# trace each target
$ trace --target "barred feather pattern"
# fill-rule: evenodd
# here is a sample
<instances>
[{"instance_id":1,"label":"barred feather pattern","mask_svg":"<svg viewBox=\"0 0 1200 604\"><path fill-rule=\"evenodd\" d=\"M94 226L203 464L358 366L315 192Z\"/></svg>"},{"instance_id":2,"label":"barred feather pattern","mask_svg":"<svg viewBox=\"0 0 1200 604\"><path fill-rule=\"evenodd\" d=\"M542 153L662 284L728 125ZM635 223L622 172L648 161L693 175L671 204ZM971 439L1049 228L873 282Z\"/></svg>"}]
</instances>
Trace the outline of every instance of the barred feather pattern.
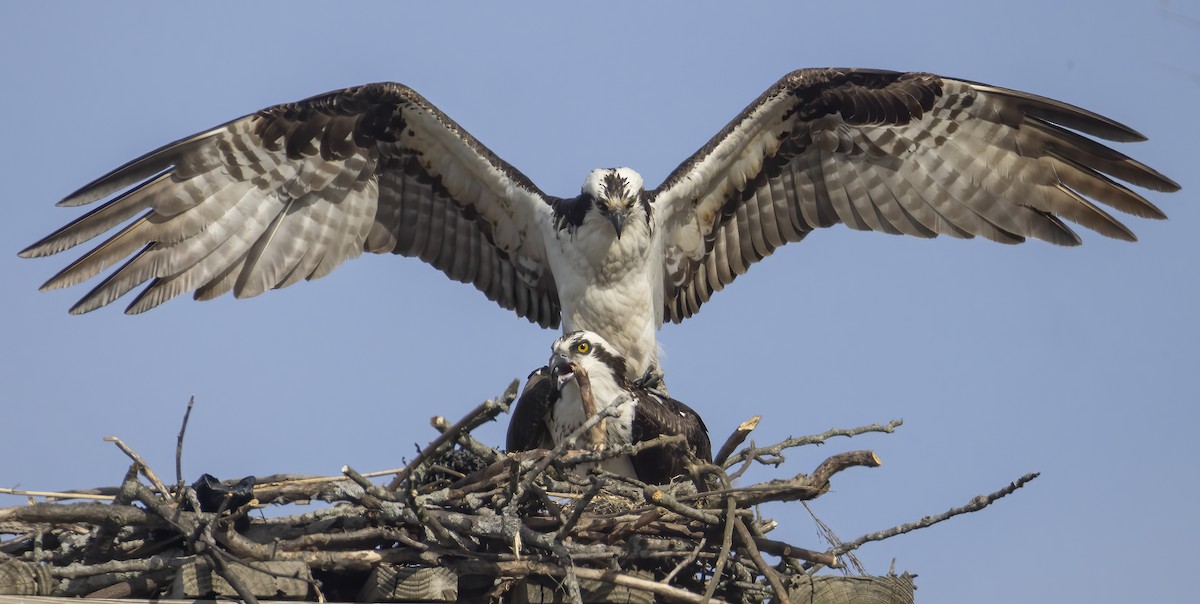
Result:
<instances>
[{"instance_id":1,"label":"barred feather pattern","mask_svg":"<svg viewBox=\"0 0 1200 604\"><path fill-rule=\"evenodd\" d=\"M851 70L801 70L784 77L707 145L677 169L656 192L656 204L667 226L665 318L676 323L697 312L704 302L784 243L799 241L814 229L843 224L853 229L925 237L985 238L1002 243L1020 243L1031 237L1063 246L1082 242L1065 220L1114 238L1134 241L1133 233L1094 202L1140 217L1165 218L1157 207L1113 178L1158 191L1177 190L1177 184L1151 169L1068 128L1118 141L1141 140L1141 135L1111 120L1061 102L1004 89L931 75Z\"/></svg>"},{"instance_id":2,"label":"barred feather pattern","mask_svg":"<svg viewBox=\"0 0 1200 604\"><path fill-rule=\"evenodd\" d=\"M26 258L57 253L134 220L47 281L43 290L73 286L125 261L71 309L74 314L94 310L149 282L126 310L139 314L187 291L203 301L232 291L239 299L326 275L343 262L365 251L419 257L458 281L472 284L490 299L541 326L557 326L560 313L556 290L539 236L530 237L552 210L537 187L413 91L398 84L374 84L330 93L299 102L275 106L166 146L113 171L69 196L60 205L74 206L92 202L124 189L128 190L21 252Z\"/></svg>"}]
</instances>

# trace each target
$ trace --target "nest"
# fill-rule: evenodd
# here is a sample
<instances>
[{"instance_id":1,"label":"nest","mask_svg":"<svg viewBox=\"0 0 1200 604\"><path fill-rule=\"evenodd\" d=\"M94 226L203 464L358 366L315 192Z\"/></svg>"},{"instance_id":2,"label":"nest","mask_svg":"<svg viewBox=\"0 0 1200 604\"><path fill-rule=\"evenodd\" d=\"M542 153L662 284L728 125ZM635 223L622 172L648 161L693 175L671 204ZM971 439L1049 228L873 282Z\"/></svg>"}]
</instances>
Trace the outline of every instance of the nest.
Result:
<instances>
[{"instance_id":1,"label":"nest","mask_svg":"<svg viewBox=\"0 0 1200 604\"><path fill-rule=\"evenodd\" d=\"M842 543L833 538L828 547L809 549L767 537L778 524L757 513L759 503L800 502L820 497L838 471L881 464L873 451L848 451L829 456L810 472L738 487L743 472L754 463L780 467L785 449L826 442L831 437L895 431L901 420L789 439L767 447L742 446L758 418L740 425L710 463L694 460L690 476L669 485L652 485L595 469L580 477L571 467L648 447L674 447L687 454L682 438L668 436L622 448L600 451L539 450L507 455L474 439L470 431L506 411L516 395L516 382L500 397L483 403L454 425L434 417L439 435L403 468L364 475L346 466L338 477L280 475L223 482L212 480L167 487L133 450L113 438L134 462L119 487L62 493L5 492L30 495L30 505L0 509L0 577L0 594L141 598L239 597L249 603L262 599L389 601L704 601L810 601L821 588L821 568L841 568L857 547L980 509L1037 477L1032 473L994 493L973 498L964 506ZM316 501L331 503L322 509L275 517L250 515L256 507ZM912 601L911 575L885 577L873 587ZM580 427L581 432L606 415L607 408Z\"/></svg>"}]
</instances>

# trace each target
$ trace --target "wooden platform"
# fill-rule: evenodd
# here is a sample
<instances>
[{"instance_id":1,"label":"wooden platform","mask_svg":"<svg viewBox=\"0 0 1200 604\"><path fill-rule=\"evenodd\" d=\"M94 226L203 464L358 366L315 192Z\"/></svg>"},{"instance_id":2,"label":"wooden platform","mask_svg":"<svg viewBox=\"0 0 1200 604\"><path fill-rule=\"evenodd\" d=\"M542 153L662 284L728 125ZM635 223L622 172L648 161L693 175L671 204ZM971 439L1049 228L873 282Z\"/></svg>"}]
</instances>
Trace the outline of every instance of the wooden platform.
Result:
<instances>
[{"instance_id":1,"label":"wooden platform","mask_svg":"<svg viewBox=\"0 0 1200 604\"><path fill-rule=\"evenodd\" d=\"M811 584L792 588L788 593L793 601L808 604L913 604L915 588L912 575L869 577L816 576L812 578ZM380 580L360 594L359 602L455 602L472 600L459 597L458 577L443 569L424 569L414 572L397 572L395 568L375 573ZM511 604L566 604L569 599L556 581L547 577L528 579L509 593ZM596 581L582 580L580 587L585 602L593 602L641 604L656 602L652 594ZM205 598L149 599L123 599L87 598L88 602L115 604L215 604L230 600ZM78 598L25 595L0 595L0 604L61 604L82 601ZM288 601L296 598L276 599L264 592L256 595L263 601ZM254 583L261 592L268 584L259 580ZM231 594L221 593L226 596L237 598Z\"/></svg>"}]
</instances>

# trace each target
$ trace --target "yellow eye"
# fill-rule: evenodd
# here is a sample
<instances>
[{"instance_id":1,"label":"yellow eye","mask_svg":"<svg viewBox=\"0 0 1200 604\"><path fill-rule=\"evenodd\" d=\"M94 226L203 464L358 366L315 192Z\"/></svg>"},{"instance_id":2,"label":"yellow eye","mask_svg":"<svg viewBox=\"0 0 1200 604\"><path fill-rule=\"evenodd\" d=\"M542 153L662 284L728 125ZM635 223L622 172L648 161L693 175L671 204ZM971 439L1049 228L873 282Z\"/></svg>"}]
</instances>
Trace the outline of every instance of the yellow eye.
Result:
<instances>
[{"instance_id":1,"label":"yellow eye","mask_svg":"<svg viewBox=\"0 0 1200 604\"><path fill-rule=\"evenodd\" d=\"M576 349L579 353L583 354L587 354L590 349L590 344L586 341L582 341L577 344Z\"/></svg>"}]
</instances>

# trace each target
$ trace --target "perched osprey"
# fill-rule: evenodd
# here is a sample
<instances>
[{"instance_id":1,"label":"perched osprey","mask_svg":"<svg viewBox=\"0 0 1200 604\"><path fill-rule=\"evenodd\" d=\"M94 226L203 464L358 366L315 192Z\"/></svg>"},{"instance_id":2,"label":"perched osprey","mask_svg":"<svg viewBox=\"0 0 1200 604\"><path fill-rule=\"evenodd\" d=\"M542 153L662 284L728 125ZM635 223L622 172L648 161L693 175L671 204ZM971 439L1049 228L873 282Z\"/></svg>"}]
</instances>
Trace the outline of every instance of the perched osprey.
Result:
<instances>
[{"instance_id":1,"label":"perched osprey","mask_svg":"<svg viewBox=\"0 0 1200 604\"><path fill-rule=\"evenodd\" d=\"M513 411L505 443L510 452L552 447L565 440L589 418L623 396L626 400L617 407L618 414L602 421L570 447L578 449L601 449L649 440L662 435L683 435L694 454L702 460L711 461L711 447L706 427L698 414L685 404L637 386L629 380L625 360L613 346L592 331L577 331L562 336L553 343L549 366L531 376ZM655 447L633 455L606 460L602 466L607 470L654 484L663 484L686 472L684 457L667 448Z\"/></svg>"},{"instance_id":2,"label":"perched osprey","mask_svg":"<svg viewBox=\"0 0 1200 604\"><path fill-rule=\"evenodd\" d=\"M708 298L784 243L800 240L814 229L843 223L852 228L930 238L939 235L1017 243L1031 237L1066 246L1081 243L1064 219L1114 238L1133 240L1133 233L1093 202L1140 217L1163 218L1161 210L1115 180L1158 191L1176 191L1180 186L1152 169L1079 133L1121 142L1145 139L1125 125L1068 104L1007 89L929 74L853 69L805 69L786 74L653 190L628 167L592 171L575 198L549 196L419 95L399 83L370 84L268 108L165 146L114 170L58 202L64 206L78 206L124 192L20 253L24 258L55 254L133 220L45 283L43 290L75 285L129 258L70 309L74 314L91 311L150 281L126 309L138 314L186 291L203 301L231 291L240 298L326 275L343 261L366 251L419 257L459 281L473 284L491 300L542 326L598 332L623 354L631 378L657 366L656 331L665 320L678 322L696 313Z\"/></svg>"}]
</instances>

